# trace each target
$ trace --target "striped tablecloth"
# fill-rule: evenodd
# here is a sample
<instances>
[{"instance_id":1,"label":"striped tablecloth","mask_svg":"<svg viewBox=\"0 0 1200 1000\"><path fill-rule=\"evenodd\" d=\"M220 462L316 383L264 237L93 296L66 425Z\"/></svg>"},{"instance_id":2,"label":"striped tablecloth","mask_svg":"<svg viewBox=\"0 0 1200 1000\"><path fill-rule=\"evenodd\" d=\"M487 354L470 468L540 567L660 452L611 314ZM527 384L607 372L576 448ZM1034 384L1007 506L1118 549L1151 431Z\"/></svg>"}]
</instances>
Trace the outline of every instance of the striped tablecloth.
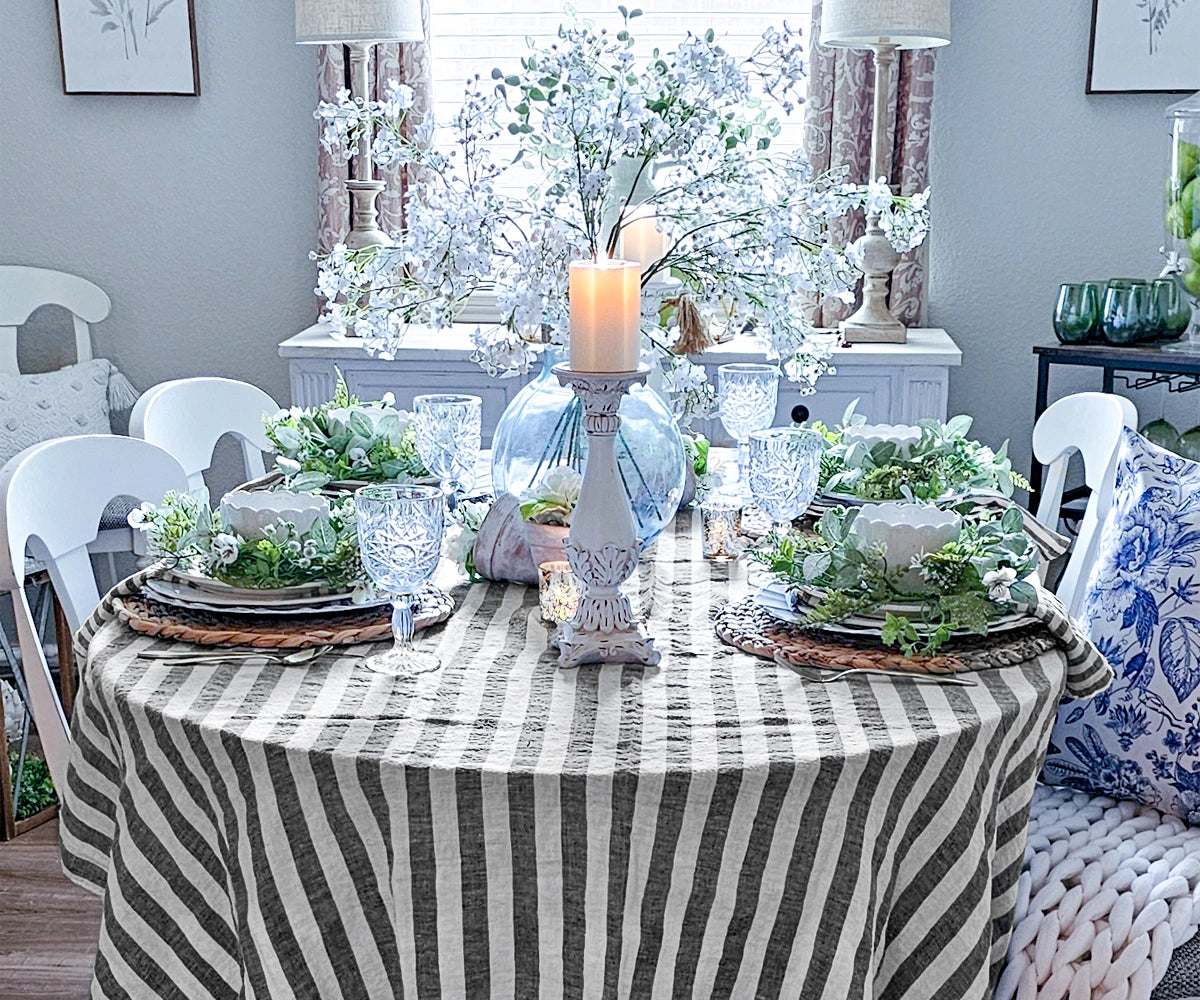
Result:
<instances>
[{"instance_id":1,"label":"striped tablecloth","mask_svg":"<svg viewBox=\"0 0 1200 1000\"><path fill-rule=\"evenodd\" d=\"M635 589L664 658L656 670L615 666L559 671L532 590L496 583L463 588L460 611L422 643L440 647L444 668L413 680L392 680L345 656L293 667L248 663L185 667L138 657L141 650L164 645L109 621L94 635L72 722L74 744L62 814L62 862L72 878L106 897L93 997L467 998L986 998L1004 958L1033 789L1059 697L1073 683L1065 655L1055 650L1015 667L981 671L973 688L876 678L826 685L717 643L709 623L710 608L747 592L743 568L701 560L698 524L679 516L640 566Z\"/></svg>"}]
</instances>

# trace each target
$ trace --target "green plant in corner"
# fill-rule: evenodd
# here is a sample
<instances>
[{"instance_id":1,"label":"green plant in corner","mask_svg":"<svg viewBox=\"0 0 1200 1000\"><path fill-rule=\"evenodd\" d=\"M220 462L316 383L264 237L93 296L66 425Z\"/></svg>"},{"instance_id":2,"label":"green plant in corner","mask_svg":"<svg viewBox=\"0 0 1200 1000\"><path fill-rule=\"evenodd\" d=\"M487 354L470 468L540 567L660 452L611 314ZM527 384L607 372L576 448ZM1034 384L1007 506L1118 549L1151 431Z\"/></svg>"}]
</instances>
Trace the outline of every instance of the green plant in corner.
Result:
<instances>
[{"instance_id":1,"label":"green plant in corner","mask_svg":"<svg viewBox=\"0 0 1200 1000\"><path fill-rule=\"evenodd\" d=\"M21 769L21 781L14 807L14 819L19 820L25 819L56 803L57 797L50 775L50 770L43 759L28 754ZM13 749L9 754L10 779L15 783L20 754Z\"/></svg>"}]
</instances>

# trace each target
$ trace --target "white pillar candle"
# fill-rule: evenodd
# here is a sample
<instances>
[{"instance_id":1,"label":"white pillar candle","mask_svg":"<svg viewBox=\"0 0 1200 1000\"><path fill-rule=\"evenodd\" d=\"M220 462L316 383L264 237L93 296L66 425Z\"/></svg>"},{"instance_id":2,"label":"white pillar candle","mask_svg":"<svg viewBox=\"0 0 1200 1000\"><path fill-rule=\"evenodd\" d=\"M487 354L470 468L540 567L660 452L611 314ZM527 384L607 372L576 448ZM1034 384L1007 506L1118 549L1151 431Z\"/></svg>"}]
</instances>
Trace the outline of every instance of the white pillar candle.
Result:
<instances>
[{"instance_id":1,"label":"white pillar candle","mask_svg":"<svg viewBox=\"0 0 1200 1000\"><path fill-rule=\"evenodd\" d=\"M667 249L665 235L659 230L654 214L646 208L633 210L624 220L621 232L621 252L624 259L637 262L642 273L663 257Z\"/></svg>"},{"instance_id":2,"label":"white pillar candle","mask_svg":"<svg viewBox=\"0 0 1200 1000\"><path fill-rule=\"evenodd\" d=\"M573 261L569 273L570 334L570 365L573 370L585 372L629 372L637 369L640 352L640 271L638 263L604 258L597 261Z\"/></svg>"}]
</instances>

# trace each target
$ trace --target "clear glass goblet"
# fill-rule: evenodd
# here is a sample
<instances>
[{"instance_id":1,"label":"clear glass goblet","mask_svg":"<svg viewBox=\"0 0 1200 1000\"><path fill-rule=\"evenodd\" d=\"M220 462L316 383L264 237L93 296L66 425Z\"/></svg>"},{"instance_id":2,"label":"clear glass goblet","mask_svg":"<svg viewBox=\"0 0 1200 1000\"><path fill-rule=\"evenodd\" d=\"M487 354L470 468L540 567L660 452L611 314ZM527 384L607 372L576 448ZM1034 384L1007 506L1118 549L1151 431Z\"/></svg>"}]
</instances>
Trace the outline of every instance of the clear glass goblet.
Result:
<instances>
[{"instance_id":1,"label":"clear glass goblet","mask_svg":"<svg viewBox=\"0 0 1200 1000\"><path fill-rule=\"evenodd\" d=\"M481 400L479 396L454 394L425 394L414 397L415 428L418 452L427 469L440 480L449 510L453 510L464 493L473 485L481 447Z\"/></svg>"},{"instance_id":2,"label":"clear glass goblet","mask_svg":"<svg viewBox=\"0 0 1200 1000\"><path fill-rule=\"evenodd\" d=\"M750 435L748 485L756 504L770 519L776 531L784 535L790 528L792 521L805 513L817 492L821 458L824 448L824 437L815 430L793 427L780 427L755 432Z\"/></svg>"},{"instance_id":3,"label":"clear glass goblet","mask_svg":"<svg viewBox=\"0 0 1200 1000\"><path fill-rule=\"evenodd\" d=\"M746 494L744 486L748 459L748 444L751 433L771 427L774 421L777 405L779 370L776 366L759 363L731 363L718 366L718 399L720 419L725 429L738 443L738 454L732 481L741 485L739 493Z\"/></svg>"},{"instance_id":4,"label":"clear glass goblet","mask_svg":"<svg viewBox=\"0 0 1200 1000\"><path fill-rule=\"evenodd\" d=\"M405 676L437 669L441 664L436 654L416 650L413 645L413 597L431 578L439 562L444 521L444 503L442 491L438 487L409 485L373 485L360 488L355 494L358 541L364 568L379 588L393 595L393 650L365 661L371 669L395 676Z\"/></svg>"}]
</instances>

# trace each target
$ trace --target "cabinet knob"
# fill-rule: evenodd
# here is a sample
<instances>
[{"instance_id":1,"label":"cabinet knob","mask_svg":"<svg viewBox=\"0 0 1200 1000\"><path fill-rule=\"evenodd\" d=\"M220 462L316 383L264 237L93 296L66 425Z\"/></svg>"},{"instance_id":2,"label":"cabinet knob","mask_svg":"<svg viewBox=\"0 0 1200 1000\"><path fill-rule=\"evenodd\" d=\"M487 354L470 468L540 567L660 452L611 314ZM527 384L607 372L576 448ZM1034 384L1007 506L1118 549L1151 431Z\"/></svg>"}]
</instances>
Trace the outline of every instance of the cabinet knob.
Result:
<instances>
[{"instance_id":1,"label":"cabinet knob","mask_svg":"<svg viewBox=\"0 0 1200 1000\"><path fill-rule=\"evenodd\" d=\"M810 414L809 408L805 405L801 404L796 404L791 411L791 418L794 423L801 424L808 421Z\"/></svg>"}]
</instances>

